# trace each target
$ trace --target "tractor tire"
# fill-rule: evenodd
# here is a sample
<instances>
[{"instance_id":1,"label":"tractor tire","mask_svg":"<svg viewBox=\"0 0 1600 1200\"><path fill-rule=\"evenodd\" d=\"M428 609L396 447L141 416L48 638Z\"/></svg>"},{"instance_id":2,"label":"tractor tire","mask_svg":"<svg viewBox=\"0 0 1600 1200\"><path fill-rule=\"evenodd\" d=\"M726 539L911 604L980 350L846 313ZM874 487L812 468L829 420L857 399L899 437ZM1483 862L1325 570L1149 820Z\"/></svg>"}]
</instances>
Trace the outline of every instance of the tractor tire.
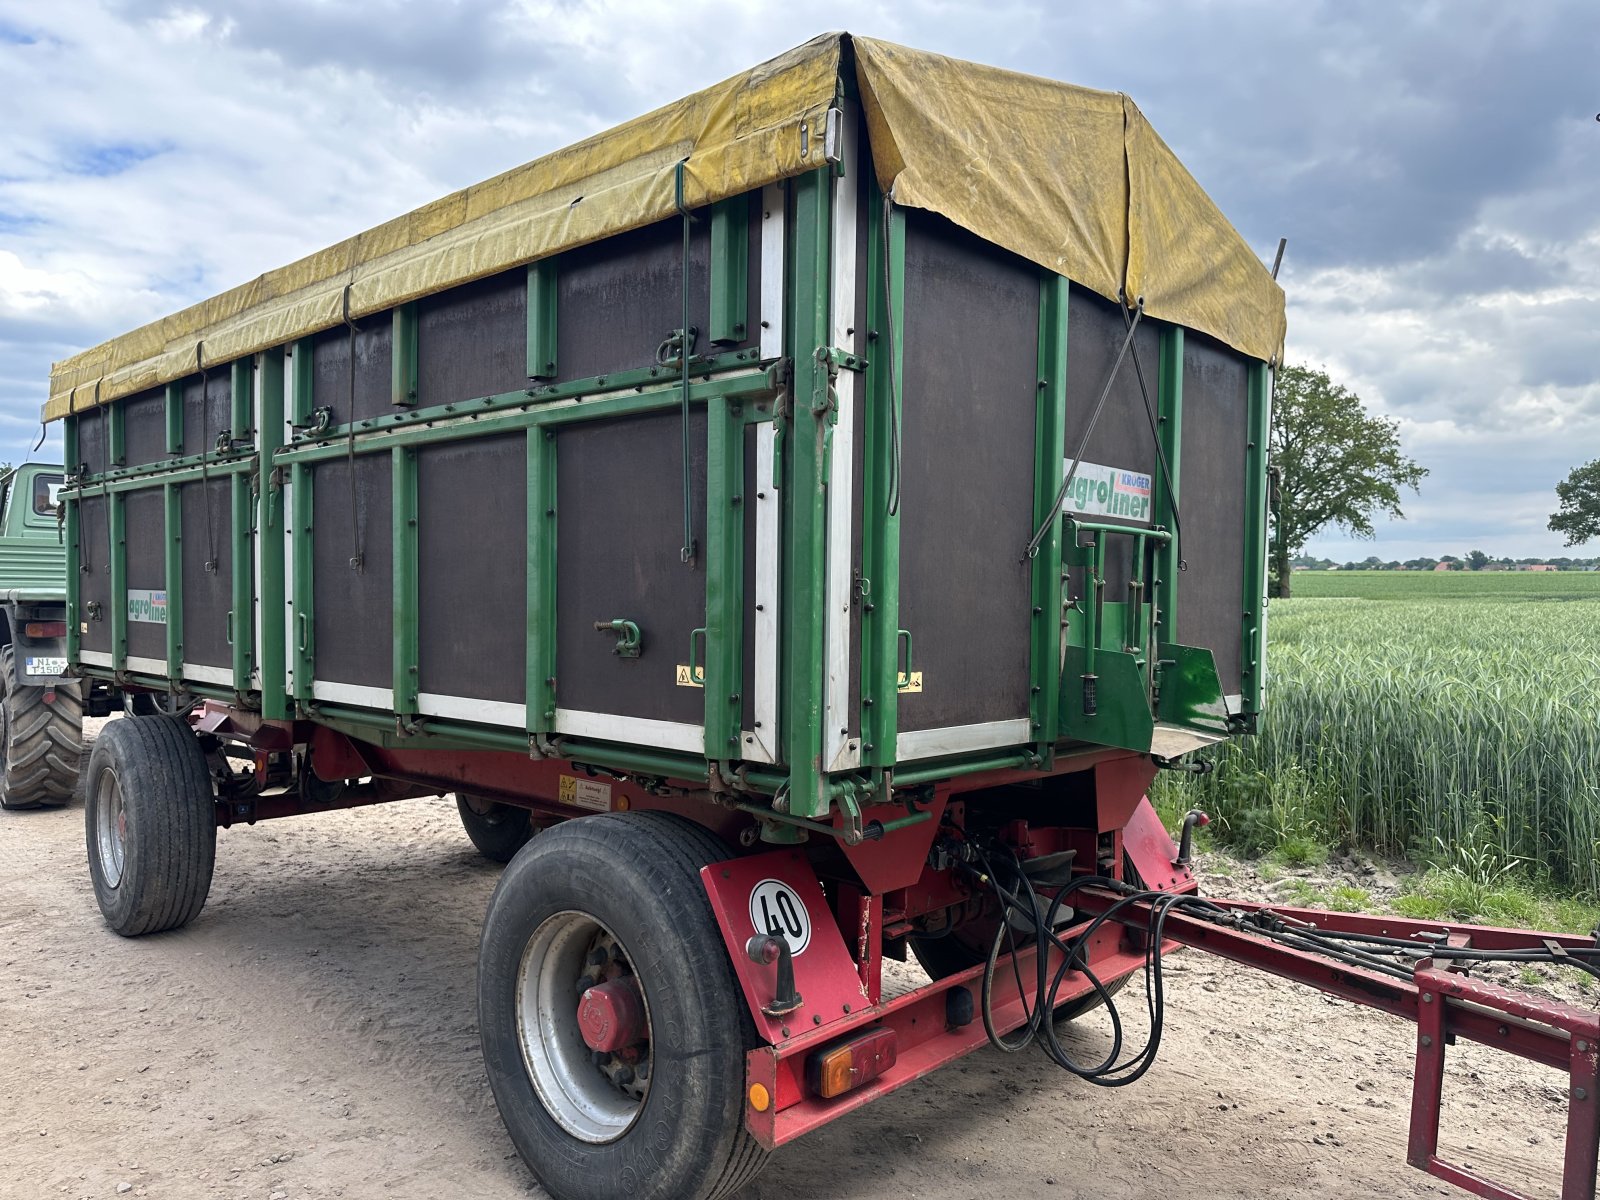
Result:
<instances>
[{"instance_id":1,"label":"tractor tire","mask_svg":"<svg viewBox=\"0 0 1600 1200\"><path fill-rule=\"evenodd\" d=\"M4 752L3 771L0 775L0 808L19 809L66 805L71 799L78 783L82 742L83 709L79 684L63 681L50 688L25 686L16 681L13 646L0 647L0 744ZM47 691L54 695L51 703L44 701Z\"/></svg>"},{"instance_id":2,"label":"tractor tire","mask_svg":"<svg viewBox=\"0 0 1600 1200\"><path fill-rule=\"evenodd\" d=\"M98 737L90 759L86 784L86 840L92 883L104 920L118 934L129 937L177 928L192 920L204 906L213 874L216 837L216 813L210 771L198 739L185 721L167 716L125 717L110 723Z\"/></svg>"},{"instance_id":3,"label":"tractor tire","mask_svg":"<svg viewBox=\"0 0 1600 1200\"><path fill-rule=\"evenodd\" d=\"M471 842L483 856L497 863L508 863L535 833L530 812L526 809L496 802L472 795L457 793L457 802L460 819Z\"/></svg>"},{"instance_id":4,"label":"tractor tire","mask_svg":"<svg viewBox=\"0 0 1600 1200\"><path fill-rule=\"evenodd\" d=\"M540 834L506 868L490 902L479 949L478 1014L486 1069L502 1118L522 1158L555 1200L713 1200L736 1193L757 1175L769 1155L743 1126L746 1053L756 1045L755 1030L699 874L701 866L730 857L728 848L704 829L679 815L646 812L601 814L566 821ZM607 1055L589 1049L576 1025L580 980L599 970L607 983L629 975L643 995L642 1039Z\"/></svg>"}]
</instances>

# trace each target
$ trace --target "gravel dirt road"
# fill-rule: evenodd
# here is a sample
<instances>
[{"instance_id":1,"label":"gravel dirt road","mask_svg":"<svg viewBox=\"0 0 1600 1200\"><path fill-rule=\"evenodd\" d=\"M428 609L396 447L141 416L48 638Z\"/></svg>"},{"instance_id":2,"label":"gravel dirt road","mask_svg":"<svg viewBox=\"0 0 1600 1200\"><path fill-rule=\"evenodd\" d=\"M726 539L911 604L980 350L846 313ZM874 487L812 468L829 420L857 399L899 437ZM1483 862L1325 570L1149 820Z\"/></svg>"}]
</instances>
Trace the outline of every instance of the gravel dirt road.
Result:
<instances>
[{"instance_id":1,"label":"gravel dirt road","mask_svg":"<svg viewBox=\"0 0 1600 1200\"><path fill-rule=\"evenodd\" d=\"M102 927L85 870L81 808L0 814L0 1197L300 1197L489 1198L543 1195L502 1130L480 1064L474 1013L474 967L479 923L499 869L475 855L449 802L431 799L222 832L209 905L186 930L123 941ZM1413 1028L1344 1003L1188 952L1169 958L1167 1025L1156 1069L1132 1087L1106 1092L1067 1077L1034 1051L1008 1056L988 1048L781 1151L741 1200L1039 1197L1153 1198L1400 1197L1461 1194L1404 1165ZM1464 1046L1451 1050L1446 1142L1463 1161L1535 1195L1554 1195L1565 1112L1564 1081L1553 1072ZM1106 1045L1101 1022L1086 1017L1073 1043L1084 1060Z\"/></svg>"}]
</instances>

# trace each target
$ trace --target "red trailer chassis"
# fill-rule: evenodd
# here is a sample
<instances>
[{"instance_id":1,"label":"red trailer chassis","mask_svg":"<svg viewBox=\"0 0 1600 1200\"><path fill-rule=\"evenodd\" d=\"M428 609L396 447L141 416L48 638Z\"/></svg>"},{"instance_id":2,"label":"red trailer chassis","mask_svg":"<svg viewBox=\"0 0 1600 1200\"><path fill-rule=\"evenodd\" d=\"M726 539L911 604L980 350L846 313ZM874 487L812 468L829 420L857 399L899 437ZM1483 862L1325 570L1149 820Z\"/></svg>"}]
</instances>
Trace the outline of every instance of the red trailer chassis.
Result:
<instances>
[{"instance_id":1,"label":"red trailer chassis","mask_svg":"<svg viewBox=\"0 0 1600 1200\"><path fill-rule=\"evenodd\" d=\"M834 839L763 850L750 835L750 804L701 784L601 773L566 760L495 751L424 749L354 740L322 724L264 722L250 714L209 701L192 719L197 729L255 761L218 794L219 826L461 789L532 810L536 822L553 823L595 808L570 781L603 777L607 811L663 810L689 816L750 853L704 867L700 875L760 1042L746 1057L745 1128L769 1150L789 1142L1031 1021L1028 981L1044 952L1057 1010L1096 991L1119 982L1181 945L1203 950L1414 1022L1418 1028L1408 1162L1479 1197L1525 1200L1524 1194L1447 1161L1438 1154L1445 1047L1459 1036L1568 1073L1570 1101L1562 1173L1562 1200L1594 1200L1600 1141L1600 1014L1473 979L1461 971L1471 956L1533 951L1556 963L1596 954L1600 939L1221 900L1182 907L1176 898L1199 899L1194 875L1143 794L1156 770L1151 761L1121 752L1087 753L1057 768L1083 785L1067 797L1070 825L1011 820L995 832L1015 858L1073 862L1072 913L1059 935L1078 955L1070 968L1057 943L1022 945L989 970L985 1021L976 1010L986 971L981 962L886 999L881 981L884 952L900 955L931 915L944 914L952 930L982 909L981 871L937 863L936 836L958 831L975 799L1039 780L1041 773L1006 770L922 789L914 801L866 808L850 828L837 816ZM636 994L607 984L584 997L578 1018L591 1047L611 1049L635 1036ZM307 791L311 779L343 785L338 792ZM299 772L285 772L283 762L303 746ZM1124 863L1136 873L1143 890L1121 883ZM298 774L300 791L275 787Z\"/></svg>"}]
</instances>

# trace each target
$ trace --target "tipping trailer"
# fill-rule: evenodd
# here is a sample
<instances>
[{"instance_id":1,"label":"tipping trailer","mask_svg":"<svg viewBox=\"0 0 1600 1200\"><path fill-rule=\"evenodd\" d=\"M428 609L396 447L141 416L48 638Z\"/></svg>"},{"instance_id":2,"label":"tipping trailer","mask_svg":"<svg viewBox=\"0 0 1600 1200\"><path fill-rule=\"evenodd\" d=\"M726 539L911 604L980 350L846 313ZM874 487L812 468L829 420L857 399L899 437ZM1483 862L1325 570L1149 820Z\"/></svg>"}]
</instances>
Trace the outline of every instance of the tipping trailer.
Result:
<instances>
[{"instance_id":1,"label":"tipping trailer","mask_svg":"<svg viewBox=\"0 0 1600 1200\"><path fill-rule=\"evenodd\" d=\"M1594 1195L1594 1015L1513 997L1435 964L1530 956L1593 965L1586 940L1203 901L1187 864L1192 817L1176 847L1144 796L1157 770L1253 727L1263 706L1269 380L1283 340L1283 297L1270 275L1127 99L842 35L826 35L718 86L445 199L56 366L46 417L67 422L70 661L83 678L167 692L188 714L115 721L96 743L85 808L91 875L107 924L125 936L182 926L204 905L219 827L452 791L474 842L508 864L483 923L477 1000L487 1074L514 1144L554 1197L715 1197L738 1191L773 1150L981 1045L1033 1043L1091 1083L1126 1084L1150 1067L1156 1045L1094 1065L1072 1062L1053 1032L1143 971L1158 1038L1161 953L1183 943L1230 955L1420 1022L1412 1161L1487 1195L1506 1195L1437 1156L1441 1048L1456 1033L1570 1069L1575 1081L1567 1195ZM897 995L883 988L882 960L915 955L932 982Z\"/></svg>"}]
</instances>

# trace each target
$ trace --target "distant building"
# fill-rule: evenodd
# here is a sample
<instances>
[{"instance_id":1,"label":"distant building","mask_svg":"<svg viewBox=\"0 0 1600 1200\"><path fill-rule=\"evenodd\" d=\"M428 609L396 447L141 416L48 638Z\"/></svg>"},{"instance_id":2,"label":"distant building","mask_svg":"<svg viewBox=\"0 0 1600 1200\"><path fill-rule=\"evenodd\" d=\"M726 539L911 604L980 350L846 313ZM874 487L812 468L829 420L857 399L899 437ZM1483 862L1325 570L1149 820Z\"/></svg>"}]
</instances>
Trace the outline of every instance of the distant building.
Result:
<instances>
[{"instance_id":1,"label":"distant building","mask_svg":"<svg viewBox=\"0 0 1600 1200\"><path fill-rule=\"evenodd\" d=\"M1554 572L1560 570L1557 566L1547 563L1537 563L1535 564L1523 564L1516 567L1517 571L1542 572Z\"/></svg>"},{"instance_id":2,"label":"distant building","mask_svg":"<svg viewBox=\"0 0 1600 1200\"><path fill-rule=\"evenodd\" d=\"M1444 562L1440 562L1432 568L1433 571L1438 572L1443 572L1451 570L1454 564Z\"/></svg>"}]
</instances>

